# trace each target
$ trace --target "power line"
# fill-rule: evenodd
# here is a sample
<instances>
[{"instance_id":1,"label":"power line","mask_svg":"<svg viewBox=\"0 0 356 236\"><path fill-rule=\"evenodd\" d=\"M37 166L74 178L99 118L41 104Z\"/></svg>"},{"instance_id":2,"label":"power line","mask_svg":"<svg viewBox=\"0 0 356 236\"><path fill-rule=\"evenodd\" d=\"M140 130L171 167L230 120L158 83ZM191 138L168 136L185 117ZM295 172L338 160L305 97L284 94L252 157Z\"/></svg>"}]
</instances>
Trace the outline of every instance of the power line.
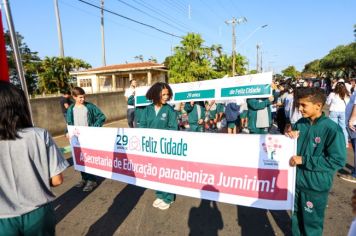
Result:
<instances>
[{"instance_id":1,"label":"power line","mask_svg":"<svg viewBox=\"0 0 356 236\"><path fill-rule=\"evenodd\" d=\"M184 16L185 14L184 10L180 9L181 8L177 8L175 7L177 6L175 6L171 4L167 1L165 0L161 0L161 3L170 9L175 8L177 11L178 12Z\"/></svg>"},{"instance_id":2,"label":"power line","mask_svg":"<svg viewBox=\"0 0 356 236\"><path fill-rule=\"evenodd\" d=\"M119 2L120 2L125 5L148 16L161 22L178 30L184 33L185 31L165 21L164 21L157 17L153 16L146 12L132 5L121 0L116 0Z\"/></svg>"},{"instance_id":3,"label":"power line","mask_svg":"<svg viewBox=\"0 0 356 236\"><path fill-rule=\"evenodd\" d=\"M116 25L118 25L122 27L124 27L132 31L134 31L143 34L152 38L161 40L166 42L171 43L171 41L163 38L158 37L136 29L131 27L129 27L126 25L124 25L113 20L109 18L107 18L107 20ZM65 0L60 0L61 3L84 13L90 16L93 16L97 18L101 18L100 17L99 15L96 15L88 11L82 9L64 1Z\"/></svg>"},{"instance_id":4,"label":"power line","mask_svg":"<svg viewBox=\"0 0 356 236\"><path fill-rule=\"evenodd\" d=\"M186 11L185 6L180 5L179 2L176 2L172 0L167 0L173 4L171 5L173 5L180 9L184 12Z\"/></svg>"},{"instance_id":5,"label":"power line","mask_svg":"<svg viewBox=\"0 0 356 236\"><path fill-rule=\"evenodd\" d=\"M216 11L209 6L204 0L200 0L200 2L204 4L211 12L213 14L217 17L219 17L221 20L222 23L225 19L223 18L225 17L222 17L219 13L217 16L217 11Z\"/></svg>"},{"instance_id":6,"label":"power line","mask_svg":"<svg viewBox=\"0 0 356 236\"><path fill-rule=\"evenodd\" d=\"M160 29L154 26L138 21L133 19L129 17L127 17L117 13L110 10L104 9L104 11L120 17L133 22L147 27L168 35L179 38L183 38L182 37L166 31ZM101 9L101 7L90 3L83 0L77 0L85 4L89 5L98 9Z\"/></svg>"},{"instance_id":7,"label":"power line","mask_svg":"<svg viewBox=\"0 0 356 236\"><path fill-rule=\"evenodd\" d=\"M186 29L189 30L189 26L183 23L178 21L178 20L174 18L170 18L163 13L165 12L158 10L160 9L156 9L151 5L147 3L142 0L140 0L140 2L137 0L133 0L136 4L140 5L151 11L152 11L166 19L172 22L177 24Z\"/></svg>"}]
</instances>

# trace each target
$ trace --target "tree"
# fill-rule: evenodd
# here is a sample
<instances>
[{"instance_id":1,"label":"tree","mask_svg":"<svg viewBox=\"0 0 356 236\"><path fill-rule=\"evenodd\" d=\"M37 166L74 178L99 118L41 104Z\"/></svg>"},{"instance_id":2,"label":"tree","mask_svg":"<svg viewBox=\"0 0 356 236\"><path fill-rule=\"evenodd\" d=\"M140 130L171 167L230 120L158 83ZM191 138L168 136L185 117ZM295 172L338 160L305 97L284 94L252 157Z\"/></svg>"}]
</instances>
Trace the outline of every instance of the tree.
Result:
<instances>
[{"instance_id":1,"label":"tree","mask_svg":"<svg viewBox=\"0 0 356 236\"><path fill-rule=\"evenodd\" d=\"M290 66L285 69L281 71L283 75L283 76L288 77L292 77L290 78L295 79L299 77L300 76L300 72L296 70L297 69L293 66Z\"/></svg>"},{"instance_id":2,"label":"tree","mask_svg":"<svg viewBox=\"0 0 356 236\"><path fill-rule=\"evenodd\" d=\"M175 47L173 55L169 59L169 81L173 83L190 82L211 79L216 76L216 72L212 69L210 60L212 56L211 48L203 46L204 41L199 34L192 33L188 33L182 40L180 46Z\"/></svg>"},{"instance_id":3,"label":"tree","mask_svg":"<svg viewBox=\"0 0 356 236\"><path fill-rule=\"evenodd\" d=\"M323 76L325 74L325 70L321 67L319 58L309 63L304 66L303 73L308 73L312 74L316 77L319 78Z\"/></svg>"},{"instance_id":4,"label":"tree","mask_svg":"<svg viewBox=\"0 0 356 236\"><path fill-rule=\"evenodd\" d=\"M321 59L320 65L323 69L328 71L330 73L334 72L334 74L338 74L347 77L351 76L351 75L356 73L356 42L355 42L348 45L342 45L337 47L330 51L328 55Z\"/></svg>"},{"instance_id":5,"label":"tree","mask_svg":"<svg viewBox=\"0 0 356 236\"><path fill-rule=\"evenodd\" d=\"M37 74L38 70L41 60L37 52L32 52L24 41L24 37L18 33L16 33L18 46L22 61L25 76L28 92L30 94L34 94L37 88L38 75ZM4 35L5 35L5 40L7 57L9 69L9 74L10 80L15 86L21 87L21 83L17 72L14 54L11 43L10 34L7 30Z\"/></svg>"},{"instance_id":6,"label":"tree","mask_svg":"<svg viewBox=\"0 0 356 236\"><path fill-rule=\"evenodd\" d=\"M90 64L87 63L82 60L69 57L45 57L40 66L39 79L39 91L42 93L54 93L66 88L70 87L71 77L69 73L72 71L76 71L82 68L91 68Z\"/></svg>"},{"instance_id":7,"label":"tree","mask_svg":"<svg viewBox=\"0 0 356 236\"><path fill-rule=\"evenodd\" d=\"M231 76L232 76L232 64L233 60L232 56L228 56L227 54L222 54L219 56L214 58L214 62L213 67L215 71L219 73L219 77L222 77L226 75ZM236 74L238 75L242 75L246 74L246 68L247 62L245 57L240 54L237 54L235 59L235 66Z\"/></svg>"}]
</instances>

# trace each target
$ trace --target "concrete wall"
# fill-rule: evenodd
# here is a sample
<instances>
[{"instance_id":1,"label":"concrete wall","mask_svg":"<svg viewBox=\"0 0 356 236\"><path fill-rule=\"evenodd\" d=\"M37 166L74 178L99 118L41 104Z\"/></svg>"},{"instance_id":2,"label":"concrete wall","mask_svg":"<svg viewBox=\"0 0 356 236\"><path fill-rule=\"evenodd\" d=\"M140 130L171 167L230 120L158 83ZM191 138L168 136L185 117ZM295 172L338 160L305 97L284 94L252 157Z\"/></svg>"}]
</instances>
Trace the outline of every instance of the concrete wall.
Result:
<instances>
[{"instance_id":1,"label":"concrete wall","mask_svg":"<svg viewBox=\"0 0 356 236\"><path fill-rule=\"evenodd\" d=\"M52 97L48 98L38 98L30 100L33 116L35 126L41 127L46 129L50 131L53 136L63 134L66 126L64 118L59 103L60 97ZM126 118L127 103L124 96L124 92L113 92L93 94L86 94L86 101L93 103L100 108L107 118L106 122L122 119Z\"/></svg>"}]
</instances>

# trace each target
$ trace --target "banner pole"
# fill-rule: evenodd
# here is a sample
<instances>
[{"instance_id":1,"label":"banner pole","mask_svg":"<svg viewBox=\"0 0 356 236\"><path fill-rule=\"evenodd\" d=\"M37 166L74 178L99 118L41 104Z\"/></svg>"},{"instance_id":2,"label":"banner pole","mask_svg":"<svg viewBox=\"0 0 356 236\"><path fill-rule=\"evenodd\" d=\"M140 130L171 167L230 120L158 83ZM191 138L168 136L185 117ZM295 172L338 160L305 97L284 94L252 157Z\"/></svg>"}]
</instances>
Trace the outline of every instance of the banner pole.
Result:
<instances>
[{"instance_id":1,"label":"banner pole","mask_svg":"<svg viewBox=\"0 0 356 236\"><path fill-rule=\"evenodd\" d=\"M28 92L27 87L23 66L20 53L19 51L18 42L15 29L14 26L11 13L10 5L8 0L3 0L5 11L5 13L9 29L11 42L14 53L14 57L17 70L23 91L27 99L28 106L30 113L31 122L33 123L32 114Z\"/></svg>"}]
</instances>

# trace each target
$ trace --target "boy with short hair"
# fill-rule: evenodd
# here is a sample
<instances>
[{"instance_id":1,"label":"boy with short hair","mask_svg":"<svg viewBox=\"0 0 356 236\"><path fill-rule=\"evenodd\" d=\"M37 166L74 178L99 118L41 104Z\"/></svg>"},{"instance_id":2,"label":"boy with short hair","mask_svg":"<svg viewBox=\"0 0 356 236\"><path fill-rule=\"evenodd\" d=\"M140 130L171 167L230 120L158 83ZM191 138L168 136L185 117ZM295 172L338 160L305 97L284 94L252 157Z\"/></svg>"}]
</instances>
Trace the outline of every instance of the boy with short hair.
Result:
<instances>
[{"instance_id":1,"label":"boy with short hair","mask_svg":"<svg viewBox=\"0 0 356 236\"><path fill-rule=\"evenodd\" d=\"M322 110L326 100L323 90L319 88L303 88L298 91L298 107L303 117L294 125L293 130L286 133L286 135L292 138L298 138L297 151L297 155L290 159L290 166L297 166L296 182L294 212L292 216L292 231L293 235L322 235L323 227L324 214L327 203L329 190L331 189L335 172L344 166L346 157L345 139L341 128L334 122L325 116Z\"/></svg>"},{"instance_id":2,"label":"boy with short hair","mask_svg":"<svg viewBox=\"0 0 356 236\"><path fill-rule=\"evenodd\" d=\"M99 108L93 104L85 101L85 91L80 87L74 87L72 91L72 95L75 103L70 106L67 111L67 121L68 125L100 127L104 124L106 118ZM82 190L86 192L91 191L97 186L96 177L95 175L89 174L81 171L82 180L75 186L79 188L84 187Z\"/></svg>"}]
</instances>

